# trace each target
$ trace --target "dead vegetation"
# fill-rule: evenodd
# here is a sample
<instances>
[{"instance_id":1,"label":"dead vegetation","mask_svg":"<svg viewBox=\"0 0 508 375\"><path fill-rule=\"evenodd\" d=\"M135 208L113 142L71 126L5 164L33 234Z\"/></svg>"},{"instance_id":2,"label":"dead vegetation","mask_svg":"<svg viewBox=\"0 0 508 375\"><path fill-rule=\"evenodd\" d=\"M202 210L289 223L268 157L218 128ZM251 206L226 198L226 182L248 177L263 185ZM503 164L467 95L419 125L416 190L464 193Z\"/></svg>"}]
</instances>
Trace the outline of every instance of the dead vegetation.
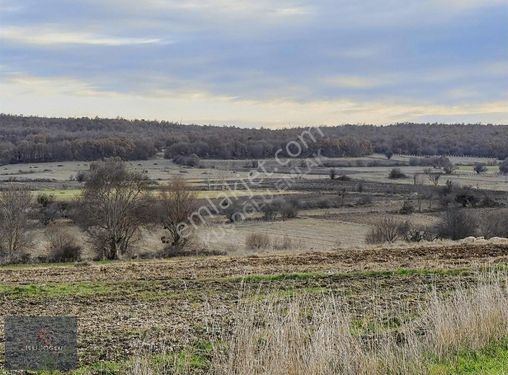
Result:
<instances>
[{"instance_id":1,"label":"dead vegetation","mask_svg":"<svg viewBox=\"0 0 508 375\"><path fill-rule=\"evenodd\" d=\"M434 293L429 302L420 307L419 318L400 328L400 336L387 331L371 336L363 336L355 334L354 316L343 301L325 296L318 303L296 298L287 305L268 302L259 309L248 306L241 308L237 314L236 324L224 350L214 358L213 367L216 374L309 374L399 374L427 374L432 361L443 361L462 351L475 351L508 336L508 296L503 281L497 281L469 290L458 289L449 297L441 297Z\"/></svg>"}]
</instances>

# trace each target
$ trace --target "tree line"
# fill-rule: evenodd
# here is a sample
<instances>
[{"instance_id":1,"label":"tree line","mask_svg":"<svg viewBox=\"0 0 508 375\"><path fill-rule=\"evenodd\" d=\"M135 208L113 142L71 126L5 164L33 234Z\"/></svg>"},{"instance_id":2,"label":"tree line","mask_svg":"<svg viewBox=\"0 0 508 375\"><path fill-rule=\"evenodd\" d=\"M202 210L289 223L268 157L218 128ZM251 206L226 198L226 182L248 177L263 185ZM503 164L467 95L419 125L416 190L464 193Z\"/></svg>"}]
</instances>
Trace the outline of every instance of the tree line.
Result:
<instances>
[{"instance_id":1,"label":"tree line","mask_svg":"<svg viewBox=\"0 0 508 375\"><path fill-rule=\"evenodd\" d=\"M0 163L19 163L80 160L89 161L112 157L119 157L124 160L147 159L162 151L168 159L195 155L200 158L233 159L251 159L272 158L280 148L280 157L289 156L285 146L299 137L305 128L279 129L249 129L234 127L187 125L163 121L90 118L51 118L0 114ZM372 153L424 155L465 155L503 159L508 158L508 127L497 125L459 124L452 125L404 123L386 126L352 125L321 127L324 136L318 135L299 156L307 157L317 153L329 157L356 157L368 155Z\"/></svg>"}]
</instances>

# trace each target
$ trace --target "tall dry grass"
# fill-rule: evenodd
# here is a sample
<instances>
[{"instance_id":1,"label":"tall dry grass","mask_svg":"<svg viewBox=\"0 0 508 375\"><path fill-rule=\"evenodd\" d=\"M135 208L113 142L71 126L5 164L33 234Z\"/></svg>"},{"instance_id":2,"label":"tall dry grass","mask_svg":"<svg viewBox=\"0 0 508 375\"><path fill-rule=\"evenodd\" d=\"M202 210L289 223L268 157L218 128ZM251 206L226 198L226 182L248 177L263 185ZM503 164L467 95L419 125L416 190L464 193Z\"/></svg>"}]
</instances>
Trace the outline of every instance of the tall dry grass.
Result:
<instances>
[{"instance_id":1,"label":"tall dry grass","mask_svg":"<svg viewBox=\"0 0 508 375\"><path fill-rule=\"evenodd\" d=\"M480 285L468 289L460 288L445 297L434 292L429 301L415 312L420 317L400 327L397 332L386 330L374 335L360 335L355 328L353 315L342 301L330 296L324 296L318 301L305 297L297 297L285 302L266 301L261 304L246 304L237 309L234 327L216 343L208 372L218 375L326 375L333 374L356 375L407 374L426 374L434 361L450 359L459 352L479 350L496 340L508 337L508 297L506 283L499 278L484 280ZM148 359L142 357L134 360L127 373L131 375L146 375L166 373L164 369L155 367ZM192 373L189 365L183 373Z\"/></svg>"},{"instance_id":2,"label":"tall dry grass","mask_svg":"<svg viewBox=\"0 0 508 375\"><path fill-rule=\"evenodd\" d=\"M444 360L463 350L479 350L494 341L508 336L508 297L505 286L501 281L495 281L469 290L459 289L446 299L434 292L431 299L420 312L420 318L405 327L397 334L387 332L383 334L363 337L354 333L352 314L337 299L330 297L324 298L321 303L310 305L307 299L295 299L287 305L268 303L261 311L246 307L241 313L224 351L218 352L213 361L213 373L229 375L247 375L270 374L274 375L337 374L423 374L427 372L431 360Z\"/></svg>"}]
</instances>

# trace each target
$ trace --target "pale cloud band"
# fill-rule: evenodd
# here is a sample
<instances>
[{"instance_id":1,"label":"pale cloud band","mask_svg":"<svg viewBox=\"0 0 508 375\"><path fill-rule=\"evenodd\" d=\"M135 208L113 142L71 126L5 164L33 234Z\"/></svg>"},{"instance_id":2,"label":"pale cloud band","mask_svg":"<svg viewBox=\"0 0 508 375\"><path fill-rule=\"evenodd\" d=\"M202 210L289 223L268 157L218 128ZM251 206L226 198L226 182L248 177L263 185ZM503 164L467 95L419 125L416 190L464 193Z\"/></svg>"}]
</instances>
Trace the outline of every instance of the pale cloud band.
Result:
<instances>
[{"instance_id":1,"label":"pale cloud band","mask_svg":"<svg viewBox=\"0 0 508 375\"><path fill-rule=\"evenodd\" d=\"M475 123L487 117L494 122L506 122L508 118L508 109L505 101L466 104L454 106L449 106L430 103L401 102L396 100L360 101L344 99L300 102L289 100L245 100L224 96L215 96L206 92L158 92L155 96L142 93L138 95L99 91L86 83L70 79L46 79L19 76L0 83L3 104L13 109L12 113L24 113L25 104L17 100L21 97L31 104L31 113L43 115L80 117L85 116L117 117L120 113L125 118L140 118L161 120L166 119L188 123L225 125L282 127L348 123L385 124L405 121L424 122L440 119L446 122L466 121Z\"/></svg>"}]
</instances>

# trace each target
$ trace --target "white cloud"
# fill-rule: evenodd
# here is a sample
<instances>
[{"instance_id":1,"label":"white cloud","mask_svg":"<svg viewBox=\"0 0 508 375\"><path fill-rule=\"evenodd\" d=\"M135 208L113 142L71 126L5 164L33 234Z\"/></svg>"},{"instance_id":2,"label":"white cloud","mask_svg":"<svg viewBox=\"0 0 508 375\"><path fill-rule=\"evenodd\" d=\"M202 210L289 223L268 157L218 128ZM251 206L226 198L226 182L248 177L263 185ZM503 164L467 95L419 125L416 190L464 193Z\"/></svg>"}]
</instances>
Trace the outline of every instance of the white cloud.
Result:
<instances>
[{"instance_id":1,"label":"white cloud","mask_svg":"<svg viewBox=\"0 0 508 375\"><path fill-rule=\"evenodd\" d=\"M0 90L3 94L0 111L4 113L18 113L57 116L92 116L138 118L181 121L185 123L217 124L280 127L289 126L352 123L365 123L382 124L405 121L445 121L451 119L462 121L478 121L479 116L483 122L508 122L508 110L505 100L486 102L464 102L453 105L446 105L429 102L411 102L398 99L384 100L363 100L353 99L315 100L303 102L282 99L252 100L242 100L233 97L213 95L205 91L171 91L159 92L154 96L109 92L101 91L87 83L67 78L43 78L19 75L4 76L0 83Z\"/></svg>"},{"instance_id":2,"label":"white cloud","mask_svg":"<svg viewBox=\"0 0 508 375\"><path fill-rule=\"evenodd\" d=\"M324 83L337 88L356 89L365 89L379 87L391 83L392 80L388 78L375 77L363 76L356 76L341 75L337 76L330 77L323 79Z\"/></svg>"},{"instance_id":3,"label":"white cloud","mask_svg":"<svg viewBox=\"0 0 508 375\"><path fill-rule=\"evenodd\" d=\"M43 27L2 27L0 30L0 39L7 41L18 43L40 45L53 45L66 44L89 45L116 46L134 45L155 44L169 43L158 38L148 38L126 37L107 36L86 32L78 32L66 30L61 30Z\"/></svg>"}]
</instances>

